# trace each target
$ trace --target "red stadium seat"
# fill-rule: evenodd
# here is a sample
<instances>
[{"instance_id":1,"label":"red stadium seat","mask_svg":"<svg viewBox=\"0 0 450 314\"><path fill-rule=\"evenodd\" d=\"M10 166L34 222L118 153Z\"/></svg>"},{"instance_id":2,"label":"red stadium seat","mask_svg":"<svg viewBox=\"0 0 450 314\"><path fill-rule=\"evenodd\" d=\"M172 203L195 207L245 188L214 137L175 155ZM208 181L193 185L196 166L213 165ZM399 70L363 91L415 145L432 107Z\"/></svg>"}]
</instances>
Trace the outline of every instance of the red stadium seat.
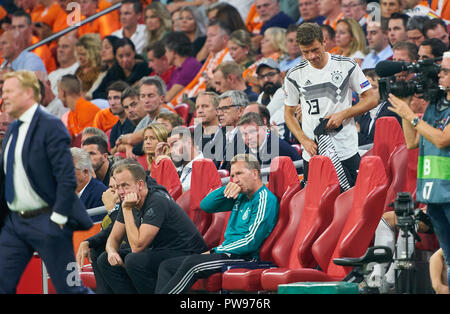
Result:
<instances>
[{"instance_id":1,"label":"red stadium seat","mask_svg":"<svg viewBox=\"0 0 450 314\"><path fill-rule=\"evenodd\" d=\"M192 167L191 181L190 194L191 194L190 198L189 215L196 225L203 236L211 225L212 215L200 209L200 203L202 200L209 192L222 186L222 183L219 174L215 165L211 159L203 158L194 161Z\"/></svg>"},{"instance_id":2,"label":"red stadium seat","mask_svg":"<svg viewBox=\"0 0 450 314\"><path fill-rule=\"evenodd\" d=\"M302 149L301 144L291 144L292 147L297 150L298 153L301 157L302 153Z\"/></svg>"},{"instance_id":3,"label":"red stadium seat","mask_svg":"<svg viewBox=\"0 0 450 314\"><path fill-rule=\"evenodd\" d=\"M188 122L189 116L189 105L184 103L183 103L176 106L175 105L175 110L177 114L183 118L185 122L185 125L188 125L189 121Z\"/></svg>"},{"instance_id":4,"label":"red stadium seat","mask_svg":"<svg viewBox=\"0 0 450 314\"><path fill-rule=\"evenodd\" d=\"M332 219L333 209L334 202L340 192L339 182L333 165L328 157L322 156L314 156L310 161L310 176L303 193L297 193L289 204L288 208L291 216L287 225L282 227L284 231L281 236L276 238L276 242L271 252L272 256L267 258L282 267L299 267L298 256L302 256L302 262L303 266L309 266L313 267L317 264L312 257L311 247L314 242L330 223ZM260 276L264 269L255 269L251 270L241 269L232 269L224 272L222 286L224 290L257 291L262 290L260 280ZM280 219L288 212L287 210L283 211L280 205ZM303 198L304 193L304 202L292 202L297 198ZM266 260L263 256L263 252L261 252L261 259ZM294 170L294 175L296 178L296 173ZM298 217L300 212L302 217ZM300 204L301 208L296 207Z\"/></svg>"},{"instance_id":5,"label":"red stadium seat","mask_svg":"<svg viewBox=\"0 0 450 314\"><path fill-rule=\"evenodd\" d=\"M151 176L156 180L158 184L163 185L168 191L171 196L176 200L179 198L182 193L182 185L180 180L176 169L171 159L164 158L166 159L162 159L157 165L154 161L152 164L151 171Z\"/></svg>"},{"instance_id":6,"label":"red stadium seat","mask_svg":"<svg viewBox=\"0 0 450 314\"><path fill-rule=\"evenodd\" d=\"M396 118L392 117L382 117L375 122L375 131L374 138L373 155L380 157L384 165L389 186L386 199L384 212L392 210L388 205L394 201L398 192L404 191L403 189L405 184L408 159L408 153L406 147L406 143L402 129Z\"/></svg>"},{"instance_id":7,"label":"red stadium seat","mask_svg":"<svg viewBox=\"0 0 450 314\"><path fill-rule=\"evenodd\" d=\"M383 169L383 164L380 158L376 156L362 157L358 175L355 186L339 196L335 204L333 221L314 243L312 247L312 253L321 270L310 268L291 268L285 271L268 269L261 274L261 285L264 290L276 291L279 284L285 284L295 282L315 282L340 281L350 272L350 268L336 265L332 262L334 258L343 257L360 257L365 253L371 241L384 209L384 203L388 186L386 175Z\"/></svg>"},{"instance_id":8,"label":"red stadium seat","mask_svg":"<svg viewBox=\"0 0 450 314\"><path fill-rule=\"evenodd\" d=\"M81 148L81 141L82 135L81 133L77 135L73 138L72 137L71 147L76 147Z\"/></svg>"},{"instance_id":9,"label":"red stadium seat","mask_svg":"<svg viewBox=\"0 0 450 314\"><path fill-rule=\"evenodd\" d=\"M224 178L229 177L229 173L228 170L224 169L219 169L221 170L218 170L220 178Z\"/></svg>"}]
</instances>

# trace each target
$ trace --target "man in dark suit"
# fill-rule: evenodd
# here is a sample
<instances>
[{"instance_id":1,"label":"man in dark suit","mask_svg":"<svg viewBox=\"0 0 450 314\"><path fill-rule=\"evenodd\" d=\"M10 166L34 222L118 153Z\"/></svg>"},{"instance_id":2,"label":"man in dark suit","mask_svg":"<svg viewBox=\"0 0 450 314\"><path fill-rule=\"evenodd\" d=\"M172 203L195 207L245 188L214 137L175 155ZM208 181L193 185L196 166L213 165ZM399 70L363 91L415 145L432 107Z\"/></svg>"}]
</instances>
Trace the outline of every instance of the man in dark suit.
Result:
<instances>
[{"instance_id":1,"label":"man in dark suit","mask_svg":"<svg viewBox=\"0 0 450 314\"><path fill-rule=\"evenodd\" d=\"M0 233L0 293L14 293L20 278L34 252L37 251L44 262L57 293L87 293L88 289L82 286L75 260L72 236L74 230L86 230L92 226L92 221L87 214L84 206L75 194L76 182L72 158L69 150L70 138L67 130L59 119L39 109L40 90L38 81L34 73L29 71L10 72L5 76L2 95L6 112L15 119L8 128L3 144L0 162L0 214L2 227Z\"/></svg>"},{"instance_id":2,"label":"man in dark suit","mask_svg":"<svg viewBox=\"0 0 450 314\"><path fill-rule=\"evenodd\" d=\"M88 152L83 149L75 147L70 148L72 154L77 184L76 193L87 209L89 209L104 206L102 199L102 195L108 188L99 180L93 177L94 172L92 168L91 158ZM91 217L94 222L101 221L105 215L102 214Z\"/></svg>"},{"instance_id":3,"label":"man in dark suit","mask_svg":"<svg viewBox=\"0 0 450 314\"><path fill-rule=\"evenodd\" d=\"M243 115L239 121L238 124L239 129L246 147L246 152L255 155L258 159L261 165L261 168L265 168L270 167L270 164L273 158L277 156L286 156L290 157L292 161L301 160L301 157L297 151L286 141L278 137L276 133L271 131L267 126L262 116L258 113L252 112L248 112Z\"/></svg>"}]
</instances>

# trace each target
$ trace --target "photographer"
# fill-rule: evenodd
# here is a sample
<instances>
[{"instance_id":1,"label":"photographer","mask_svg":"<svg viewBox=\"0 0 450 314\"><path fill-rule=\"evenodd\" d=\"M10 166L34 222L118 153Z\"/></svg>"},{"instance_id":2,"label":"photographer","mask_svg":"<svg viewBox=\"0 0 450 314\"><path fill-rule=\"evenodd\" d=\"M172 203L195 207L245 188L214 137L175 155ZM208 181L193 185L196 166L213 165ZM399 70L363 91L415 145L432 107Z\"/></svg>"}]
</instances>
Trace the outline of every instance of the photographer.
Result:
<instances>
[{"instance_id":1,"label":"photographer","mask_svg":"<svg viewBox=\"0 0 450 314\"><path fill-rule=\"evenodd\" d=\"M427 213L430 217L436 234L444 254L447 266L450 262L450 173L449 168L450 160L450 52L444 53L439 76L439 86L447 93L435 102L430 103L425 112L422 119L413 112L410 107L410 99L403 100L391 94L388 98L392 105L390 109L399 115L402 119L403 129L408 149L413 149L419 147L418 180L417 185L417 201L427 204Z\"/></svg>"}]
</instances>

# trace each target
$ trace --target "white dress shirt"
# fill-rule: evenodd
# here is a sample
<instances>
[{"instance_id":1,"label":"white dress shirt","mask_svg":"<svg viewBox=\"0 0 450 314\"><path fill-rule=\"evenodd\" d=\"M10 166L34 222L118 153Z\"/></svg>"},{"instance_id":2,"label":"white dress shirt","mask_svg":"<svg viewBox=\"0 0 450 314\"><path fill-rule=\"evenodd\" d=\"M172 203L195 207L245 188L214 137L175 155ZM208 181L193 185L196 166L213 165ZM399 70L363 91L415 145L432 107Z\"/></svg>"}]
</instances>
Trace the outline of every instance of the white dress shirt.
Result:
<instances>
[{"instance_id":1,"label":"white dress shirt","mask_svg":"<svg viewBox=\"0 0 450 314\"><path fill-rule=\"evenodd\" d=\"M8 207L13 211L23 211L39 209L48 205L36 192L32 187L24 168L22 157L23 146L30 125L34 115L38 107L38 103L36 103L32 106L20 116L18 120L22 121L18 131L18 135L15 149L14 170L13 175L14 185L14 189L16 193L20 191L20 197L15 197L12 203L8 203ZM51 218L55 222L61 224L65 224L68 218L55 212L53 212ZM13 137L11 135L6 146L5 145L4 162L4 170L6 174L6 164L9 146Z\"/></svg>"},{"instance_id":2,"label":"white dress shirt","mask_svg":"<svg viewBox=\"0 0 450 314\"><path fill-rule=\"evenodd\" d=\"M144 49L147 45L148 39L146 27L144 24L138 24L135 33L131 36L130 40L134 43L136 52L138 54L142 54L144 51ZM120 38L124 38L123 29L123 28L119 29L111 34L113 35Z\"/></svg>"}]
</instances>

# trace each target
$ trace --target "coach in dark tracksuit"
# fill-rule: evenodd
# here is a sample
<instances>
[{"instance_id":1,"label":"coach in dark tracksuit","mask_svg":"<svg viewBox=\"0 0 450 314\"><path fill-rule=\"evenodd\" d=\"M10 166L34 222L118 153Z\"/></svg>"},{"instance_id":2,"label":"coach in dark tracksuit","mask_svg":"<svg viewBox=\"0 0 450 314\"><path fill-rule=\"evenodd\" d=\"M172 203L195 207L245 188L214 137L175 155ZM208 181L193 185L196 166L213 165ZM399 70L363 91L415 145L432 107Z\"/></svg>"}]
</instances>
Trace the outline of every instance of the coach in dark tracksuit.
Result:
<instances>
[{"instance_id":1,"label":"coach in dark tracksuit","mask_svg":"<svg viewBox=\"0 0 450 314\"><path fill-rule=\"evenodd\" d=\"M261 181L260 172L260 166L258 160L252 155L236 155L231 161L231 176L234 180L226 185L211 192L203 199L200 205L202 210L211 213L222 211L231 211L223 242L209 252L205 251L201 254L196 254L168 259L161 263L158 273L158 279L155 293L164 294L173 294L186 293L198 278L206 278L215 273L221 272L222 266L229 263L241 262L259 258L260 246L273 229L277 220L279 205L277 199Z\"/></svg>"},{"instance_id":2,"label":"coach in dark tracksuit","mask_svg":"<svg viewBox=\"0 0 450 314\"><path fill-rule=\"evenodd\" d=\"M106 244L106 251L99 256L97 260L98 267L105 284L113 293L154 293L158 268L160 263L168 258L207 251L207 246L196 226L183 210L164 189L158 185L148 186L146 180L146 172L140 164L133 160L125 159L115 164L114 176L122 203ZM125 245L121 244L125 239Z\"/></svg>"}]
</instances>

